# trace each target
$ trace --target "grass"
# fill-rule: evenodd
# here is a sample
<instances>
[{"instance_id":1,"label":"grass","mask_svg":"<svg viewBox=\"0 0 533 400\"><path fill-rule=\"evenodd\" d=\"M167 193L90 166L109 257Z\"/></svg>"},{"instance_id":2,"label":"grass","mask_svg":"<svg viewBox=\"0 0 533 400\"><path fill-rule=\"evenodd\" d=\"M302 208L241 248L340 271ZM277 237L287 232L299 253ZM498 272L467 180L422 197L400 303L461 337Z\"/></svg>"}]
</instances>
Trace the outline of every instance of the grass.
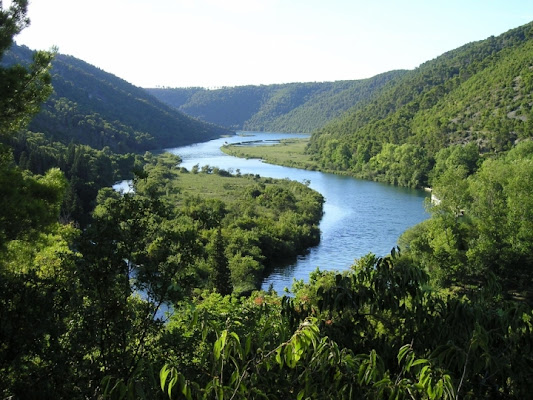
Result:
<instances>
[{"instance_id":1,"label":"grass","mask_svg":"<svg viewBox=\"0 0 533 400\"><path fill-rule=\"evenodd\" d=\"M225 145L220 149L226 154L242 158L248 158L261 159L269 163L279 165L310 170L318 170L318 163L312 159L310 155L306 154L305 150L309 140L307 137L306 139L288 139L282 140L280 144L260 146L247 147L231 145Z\"/></svg>"},{"instance_id":2,"label":"grass","mask_svg":"<svg viewBox=\"0 0 533 400\"><path fill-rule=\"evenodd\" d=\"M243 192L253 184L256 179L252 176L248 175L227 177L212 173L208 174L204 173L199 173L195 174L191 172L187 173L180 173L178 181L178 185L186 195L197 196L205 198L219 199L229 204L234 203L242 199Z\"/></svg>"}]
</instances>

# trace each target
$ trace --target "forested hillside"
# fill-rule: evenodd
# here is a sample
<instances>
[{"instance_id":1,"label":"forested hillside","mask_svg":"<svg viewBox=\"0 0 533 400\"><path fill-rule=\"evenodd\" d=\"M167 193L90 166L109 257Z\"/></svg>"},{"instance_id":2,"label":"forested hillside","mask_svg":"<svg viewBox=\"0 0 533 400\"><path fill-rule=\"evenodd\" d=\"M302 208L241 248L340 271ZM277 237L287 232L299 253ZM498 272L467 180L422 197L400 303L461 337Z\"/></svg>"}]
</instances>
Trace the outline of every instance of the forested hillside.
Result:
<instances>
[{"instance_id":1,"label":"forested hillside","mask_svg":"<svg viewBox=\"0 0 533 400\"><path fill-rule=\"evenodd\" d=\"M98 149L107 147L116 152L142 151L186 144L208 140L230 132L223 128L196 120L160 102L140 88L136 87L117 77L74 57L57 54L53 60L51 72L54 91L49 100L43 104L41 112L34 117L29 126L29 130L46 134L49 139L68 145L71 141ZM28 64L31 60L33 52L26 47L14 45L1 61L7 66L17 63Z\"/></svg>"},{"instance_id":2,"label":"forested hillside","mask_svg":"<svg viewBox=\"0 0 533 400\"><path fill-rule=\"evenodd\" d=\"M432 217L404 234L399 247L381 259L369 253L344 272L314 270L307 283L295 280L289 296L280 296L272 290L250 292L264 267L282 257L296 254L317 242L323 197L301 183L237 174L214 167L179 168L179 157L169 154L116 154L106 147L100 149L25 130L26 126L52 92L51 53L37 52L29 66L0 65L0 398L5 399L415 399L528 399L533 391L533 201L533 141L527 140L531 107L529 26L495 39L471 45L443 56L449 63L429 62L387 90L387 95L336 124L345 136L326 129L314 137L314 149L321 150L321 137L329 149L341 148L350 169L352 132L375 133L376 143L361 135L361 144L380 153L363 164L391 162L390 177L396 176L393 162L435 164L430 175L439 202L429 207ZM11 45L14 36L27 26L27 0L13 0L7 9L0 4L0 59ZM133 172L133 190L123 194L106 186L125 171ZM410 128L435 124L430 109L442 117L424 144L421 131L411 135ZM86 92L104 99L106 92ZM416 158L385 158L417 154Z\"/></svg>"},{"instance_id":3,"label":"forested hillside","mask_svg":"<svg viewBox=\"0 0 533 400\"><path fill-rule=\"evenodd\" d=\"M314 133L309 148L325 169L344 171L363 177L400 185L419 187L430 183L430 171L434 164L437 151L454 144L476 143L479 152L486 154L509 150L517 141L531 138L533 131L532 95L533 83L533 24L530 23L501 35L466 45L425 63L416 69L403 75L369 103L357 106L349 112Z\"/></svg>"},{"instance_id":4,"label":"forested hillside","mask_svg":"<svg viewBox=\"0 0 533 400\"><path fill-rule=\"evenodd\" d=\"M332 119L341 115L356 104L366 102L375 96L391 81L398 79L406 71L392 71L369 79L349 81L325 82L233 87L211 90L200 88L180 88L172 89L166 88L146 89L152 94L162 101L188 114L213 123L236 129L256 131L298 132L309 133L321 127Z\"/></svg>"},{"instance_id":5,"label":"forested hillside","mask_svg":"<svg viewBox=\"0 0 533 400\"><path fill-rule=\"evenodd\" d=\"M118 180L132 177L132 171L144 163L138 153L151 149L157 149L208 140L231 132L227 129L196 120L160 102L140 88L73 57L57 54L53 58L50 70L52 95L41 105L29 99L21 99L33 107L31 111L38 113L30 118L26 116L24 122L29 123L26 129L19 130L13 135L0 137L0 141L12 147L15 162L21 167L37 174L44 174L51 168L60 167L68 181L66 192L61 204L61 218L66 221L71 220L84 226L90 219L90 212L94 207L99 188L110 186ZM1 60L3 66L29 65L35 55L43 57L41 53L35 53L27 48L13 44ZM8 88L17 87L5 79ZM21 76L27 73L19 67Z\"/></svg>"}]
</instances>

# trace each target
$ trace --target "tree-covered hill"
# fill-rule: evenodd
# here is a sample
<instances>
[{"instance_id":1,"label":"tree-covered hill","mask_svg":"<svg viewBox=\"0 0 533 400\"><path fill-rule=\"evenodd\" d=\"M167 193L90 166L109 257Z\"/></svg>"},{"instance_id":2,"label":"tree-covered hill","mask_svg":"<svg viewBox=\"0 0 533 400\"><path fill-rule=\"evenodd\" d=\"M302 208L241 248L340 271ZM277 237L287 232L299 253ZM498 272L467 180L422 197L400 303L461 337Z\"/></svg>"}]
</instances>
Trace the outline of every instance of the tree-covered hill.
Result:
<instances>
[{"instance_id":1,"label":"tree-covered hill","mask_svg":"<svg viewBox=\"0 0 533 400\"><path fill-rule=\"evenodd\" d=\"M510 150L481 156L476 140L438 150L431 178L440 204L431 206L431 218L402 235L401 246L382 259L369 253L344 272L314 270L307 281L294 280L289 297L271 290L242 295L273 260L298 252L317 241L323 198L302 183L230 173L215 167L178 168L179 157L169 154L118 154L71 142L66 145L24 128L52 91L49 52L37 52L31 65L0 65L0 399L266 399L526 399L533 391L533 199L533 140L523 140ZM498 130L491 125L479 125L486 107L496 122L510 119L518 139L529 136L518 128L532 120L528 72L532 69L526 41L516 31L505 39L484 66L469 69L459 64L457 80L449 86L443 77L444 92L423 107L429 120L439 113L446 124L457 124L472 137ZM374 119L377 138L398 110L413 117L393 120L397 127L425 124L424 111L402 107L420 98L407 79L404 86L390 88L389 104L376 100L383 127ZM0 58L26 24L28 0L13 0L7 9L0 4ZM414 135L402 131L404 144L386 143L369 166L426 150ZM134 166L133 192L119 193L108 187L115 177ZM459 128L443 137L450 143L465 141ZM494 139L487 133L478 144L497 151ZM420 80L420 92L431 93L430 76ZM89 224L77 224L73 215L90 216ZM87 93L104 98L107 93L93 87ZM338 136L339 147L349 150L347 138ZM445 107L450 100L470 102ZM503 136L502 149L514 140ZM361 105L356 113L372 115ZM354 121L364 130L367 120ZM512 82L511 87L488 83ZM471 56L472 64L485 63Z\"/></svg>"},{"instance_id":2,"label":"tree-covered hill","mask_svg":"<svg viewBox=\"0 0 533 400\"><path fill-rule=\"evenodd\" d=\"M393 71L368 79L331 82L297 83L270 85L230 87L212 90L201 88L166 88L146 89L160 100L188 114L206 121L236 129L267 131L302 132L311 132L323 126L330 120L339 116L358 103L367 101L378 93L388 83L403 75L406 71Z\"/></svg>"},{"instance_id":3,"label":"tree-covered hill","mask_svg":"<svg viewBox=\"0 0 533 400\"><path fill-rule=\"evenodd\" d=\"M533 22L486 40L470 43L423 64L416 69L401 76L367 104L361 104L314 133L309 148L325 169L345 171L367 178L408 186L420 186L428 184L429 172L433 166L438 151L451 145L475 142L481 153L499 152L511 148L516 141L532 137L533 41Z\"/></svg>"},{"instance_id":4,"label":"tree-covered hill","mask_svg":"<svg viewBox=\"0 0 533 400\"><path fill-rule=\"evenodd\" d=\"M52 64L52 83L54 91L49 100L42 106L42 110L32 121L29 127L32 131L45 133L48 138L66 144L72 141L100 149L106 146L117 152L140 151L204 141L228 133L226 129L194 119L162 103L143 90L117 77L74 57L57 54ZM14 45L1 61L8 65L18 63L29 64L33 53L28 47Z\"/></svg>"}]
</instances>

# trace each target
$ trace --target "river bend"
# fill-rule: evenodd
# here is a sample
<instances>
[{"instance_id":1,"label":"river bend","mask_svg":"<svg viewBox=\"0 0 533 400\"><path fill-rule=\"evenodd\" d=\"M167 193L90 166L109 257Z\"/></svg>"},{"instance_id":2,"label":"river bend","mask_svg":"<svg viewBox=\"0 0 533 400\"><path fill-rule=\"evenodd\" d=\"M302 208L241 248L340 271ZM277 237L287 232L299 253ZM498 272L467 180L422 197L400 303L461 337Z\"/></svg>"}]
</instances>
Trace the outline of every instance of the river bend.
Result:
<instances>
[{"instance_id":1,"label":"river bend","mask_svg":"<svg viewBox=\"0 0 533 400\"><path fill-rule=\"evenodd\" d=\"M424 208L424 200L427 195L424 191L396 187L389 185L315 171L310 171L268 164L258 160L241 159L224 154L219 148L225 143L291 138L308 136L300 134L270 133L247 133L243 136L216 139L208 142L166 150L178 155L183 159L182 166L190 170L196 164L217 167L235 172L238 168L243 175L248 173L275 178L287 178L301 182L310 181L310 187L322 194L325 198L324 215L320 223L321 235L320 244L286 265L275 268L263 281L262 288L266 290L271 285L281 295L285 287L290 288L294 278L307 280L309 273L318 267L323 270L344 270L350 267L356 259L370 252L380 256L388 254L395 245L400 234L408 228L428 218Z\"/></svg>"}]
</instances>

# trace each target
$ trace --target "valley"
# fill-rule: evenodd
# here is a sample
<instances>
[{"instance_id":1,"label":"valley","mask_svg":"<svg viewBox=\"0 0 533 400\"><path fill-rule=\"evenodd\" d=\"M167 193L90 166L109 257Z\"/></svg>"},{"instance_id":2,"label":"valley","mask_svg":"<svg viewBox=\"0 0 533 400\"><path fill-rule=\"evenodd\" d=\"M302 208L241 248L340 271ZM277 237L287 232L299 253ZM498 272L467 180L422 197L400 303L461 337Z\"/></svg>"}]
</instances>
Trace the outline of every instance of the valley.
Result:
<instances>
[{"instance_id":1,"label":"valley","mask_svg":"<svg viewBox=\"0 0 533 400\"><path fill-rule=\"evenodd\" d=\"M139 88L76 57L15 45L14 38L29 26L28 1L16 0L0 6L0 393L1 399L252 399L267 398L522 399L530 396L533 355L533 22L450 50L409 70L395 70L364 79L215 88ZM280 140L268 147L231 146L241 141ZM112 186L123 179L131 183L131 190L117 192ZM441 202L432 204L423 188L428 186ZM217 60L209 64L209 74L219 73ZM148 50L139 43L135 55ZM172 50L181 54L183 40Z\"/></svg>"}]
</instances>

